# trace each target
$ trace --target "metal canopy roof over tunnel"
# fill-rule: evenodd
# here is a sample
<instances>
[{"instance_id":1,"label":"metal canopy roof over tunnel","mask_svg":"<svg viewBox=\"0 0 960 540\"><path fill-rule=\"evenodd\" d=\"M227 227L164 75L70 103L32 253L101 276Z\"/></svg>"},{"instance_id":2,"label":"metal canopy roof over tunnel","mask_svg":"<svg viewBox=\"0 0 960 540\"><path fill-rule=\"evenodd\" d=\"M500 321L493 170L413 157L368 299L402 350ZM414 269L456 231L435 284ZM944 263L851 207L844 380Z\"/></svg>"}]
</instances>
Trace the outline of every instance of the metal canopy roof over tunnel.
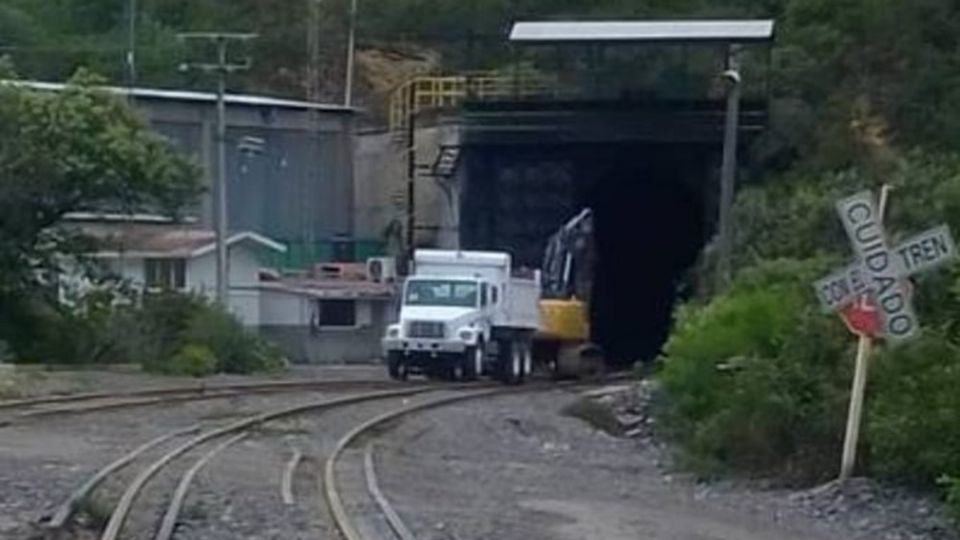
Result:
<instances>
[{"instance_id":1,"label":"metal canopy roof over tunnel","mask_svg":"<svg viewBox=\"0 0 960 540\"><path fill-rule=\"evenodd\" d=\"M510 36L511 42L532 44L539 43L559 44L617 42L650 43L679 43L712 42L729 43L768 42L773 39L774 25L773 20L667 20L663 21L562 21L518 22L513 26Z\"/></svg>"}]
</instances>

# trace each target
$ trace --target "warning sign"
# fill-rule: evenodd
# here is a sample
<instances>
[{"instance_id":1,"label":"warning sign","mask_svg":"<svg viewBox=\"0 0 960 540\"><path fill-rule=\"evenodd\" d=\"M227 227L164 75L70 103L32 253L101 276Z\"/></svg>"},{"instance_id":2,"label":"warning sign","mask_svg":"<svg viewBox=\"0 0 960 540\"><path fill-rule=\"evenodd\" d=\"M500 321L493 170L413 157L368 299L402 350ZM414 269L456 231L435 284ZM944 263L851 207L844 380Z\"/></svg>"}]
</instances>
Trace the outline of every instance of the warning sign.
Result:
<instances>
[{"instance_id":1,"label":"warning sign","mask_svg":"<svg viewBox=\"0 0 960 540\"><path fill-rule=\"evenodd\" d=\"M882 335L892 342L904 341L914 336L918 329L918 324L905 282L906 277L935 268L956 257L956 247L947 225L935 227L890 249L872 192L864 191L838 201L836 207L857 258L855 263L836 271L813 284L824 311L835 311L845 308L866 293L878 309Z\"/></svg>"}]
</instances>

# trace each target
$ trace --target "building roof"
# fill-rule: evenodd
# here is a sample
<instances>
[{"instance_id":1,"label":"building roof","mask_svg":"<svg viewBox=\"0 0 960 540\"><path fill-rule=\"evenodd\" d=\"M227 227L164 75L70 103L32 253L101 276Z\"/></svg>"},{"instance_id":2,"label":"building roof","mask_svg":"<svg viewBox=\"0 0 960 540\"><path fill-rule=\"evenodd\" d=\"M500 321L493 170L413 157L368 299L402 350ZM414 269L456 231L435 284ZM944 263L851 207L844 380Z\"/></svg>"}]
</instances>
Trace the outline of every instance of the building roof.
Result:
<instances>
[{"instance_id":1,"label":"building roof","mask_svg":"<svg viewBox=\"0 0 960 540\"><path fill-rule=\"evenodd\" d=\"M191 216L183 216L178 219L168 216L150 213L122 213L106 212L84 211L78 211L74 212L69 212L63 215L63 220L73 222L111 222L169 224L174 224L178 222L185 223L195 223L197 219Z\"/></svg>"},{"instance_id":2,"label":"building roof","mask_svg":"<svg viewBox=\"0 0 960 540\"><path fill-rule=\"evenodd\" d=\"M224 101L228 105L235 105L257 107L268 107L349 113L356 112L357 108L336 104L329 104L257 95L237 94L227 94ZM216 93L194 91L147 88L131 88L108 86L101 88L107 92L136 99L149 99L209 103L214 104L217 98ZM67 84L36 81L5 81L4 84L11 84L39 90L59 91L65 88Z\"/></svg>"},{"instance_id":3,"label":"building roof","mask_svg":"<svg viewBox=\"0 0 960 540\"><path fill-rule=\"evenodd\" d=\"M387 300L391 299L398 293L394 283L381 283L365 280L320 279L300 278L284 278L277 281L261 281L257 287L263 291L271 291L309 297L314 299L347 300L354 299Z\"/></svg>"},{"instance_id":4,"label":"building roof","mask_svg":"<svg viewBox=\"0 0 960 540\"><path fill-rule=\"evenodd\" d=\"M774 38L774 20L664 20L660 21L569 21L547 22L518 22L514 24L510 36L510 41L529 44L542 43L585 43L608 42L641 43L727 42L731 43L768 42Z\"/></svg>"},{"instance_id":5,"label":"building roof","mask_svg":"<svg viewBox=\"0 0 960 540\"><path fill-rule=\"evenodd\" d=\"M214 231L193 226L161 224L127 223L104 223L77 224L78 229L100 242L100 250L94 256L104 258L132 257L137 258L196 258L213 252L216 247L216 235ZM285 246L260 234L248 230L234 233L228 237L227 244L231 246L242 243L250 243L263 248L279 252L286 252Z\"/></svg>"}]
</instances>

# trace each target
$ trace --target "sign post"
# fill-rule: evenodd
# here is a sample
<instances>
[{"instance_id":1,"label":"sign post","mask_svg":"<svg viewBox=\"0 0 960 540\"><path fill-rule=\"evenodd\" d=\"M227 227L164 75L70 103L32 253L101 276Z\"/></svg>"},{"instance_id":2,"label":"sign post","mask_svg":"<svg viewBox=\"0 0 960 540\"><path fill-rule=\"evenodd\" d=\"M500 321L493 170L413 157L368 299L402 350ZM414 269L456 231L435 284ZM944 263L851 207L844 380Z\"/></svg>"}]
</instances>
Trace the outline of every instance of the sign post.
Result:
<instances>
[{"instance_id":1,"label":"sign post","mask_svg":"<svg viewBox=\"0 0 960 540\"><path fill-rule=\"evenodd\" d=\"M858 445L867 378L874 339L880 332L879 314L867 295L862 295L854 305L841 313L849 329L858 336L858 344L855 362L855 371L851 391L841 464L840 481L846 481L852 475L856 462L856 450ZM881 189L878 217L881 223L884 217L889 193L889 185L884 185Z\"/></svg>"},{"instance_id":2,"label":"sign post","mask_svg":"<svg viewBox=\"0 0 960 540\"><path fill-rule=\"evenodd\" d=\"M873 346L873 338L867 335L859 335L855 369L848 414L841 464L840 480L845 481L851 477L856 461L856 451L858 444L867 377L870 357Z\"/></svg>"},{"instance_id":3,"label":"sign post","mask_svg":"<svg viewBox=\"0 0 960 540\"><path fill-rule=\"evenodd\" d=\"M840 481L846 481L854 471L870 356L874 338L883 337L894 346L917 336L918 322L910 299L909 276L940 266L956 257L956 247L948 227L941 225L918 235L893 248L889 248L882 222L889 187L884 186L878 208L870 191L864 191L838 201L836 207L856 256L856 261L815 282L814 287L823 308L827 312L843 310L845 323L859 336L855 370L841 462Z\"/></svg>"}]
</instances>

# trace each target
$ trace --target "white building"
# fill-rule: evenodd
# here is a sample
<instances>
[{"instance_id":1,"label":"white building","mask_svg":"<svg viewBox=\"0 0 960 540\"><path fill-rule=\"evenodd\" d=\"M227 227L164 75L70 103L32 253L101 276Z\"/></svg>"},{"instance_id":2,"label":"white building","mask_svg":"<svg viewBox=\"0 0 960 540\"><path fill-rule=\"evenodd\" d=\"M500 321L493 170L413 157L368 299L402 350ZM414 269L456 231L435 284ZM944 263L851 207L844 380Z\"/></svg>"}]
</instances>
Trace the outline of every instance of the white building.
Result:
<instances>
[{"instance_id":1,"label":"white building","mask_svg":"<svg viewBox=\"0 0 960 540\"><path fill-rule=\"evenodd\" d=\"M113 221L106 219L76 223L80 230L98 240L99 250L89 255L101 263L107 271L122 279L136 290L147 292L164 289L202 294L214 299L216 294L216 236L214 231L193 226L141 218L137 221ZM259 254L264 251L286 252L285 246L259 234L247 231L234 233L228 237L229 269L229 309L247 326L255 327L260 325L260 293L258 288L260 269ZM82 289L84 285L75 281L73 287Z\"/></svg>"},{"instance_id":2,"label":"white building","mask_svg":"<svg viewBox=\"0 0 960 540\"><path fill-rule=\"evenodd\" d=\"M297 362L330 363L370 361L380 355L380 339L390 321L394 318L397 289L393 264L371 276L365 263L334 263L319 265L304 275L282 277L262 264L264 253L287 251L284 245L254 232L237 232L228 237L230 289L229 309L246 326L255 328L282 348L290 359ZM140 292L172 290L202 294L214 299L216 294L216 237L214 232L191 224L176 224L164 219L144 216L71 215L67 223L97 241L98 249L87 255L100 263L105 270ZM77 277L60 279L63 301L87 292L92 286L88 279Z\"/></svg>"}]
</instances>

